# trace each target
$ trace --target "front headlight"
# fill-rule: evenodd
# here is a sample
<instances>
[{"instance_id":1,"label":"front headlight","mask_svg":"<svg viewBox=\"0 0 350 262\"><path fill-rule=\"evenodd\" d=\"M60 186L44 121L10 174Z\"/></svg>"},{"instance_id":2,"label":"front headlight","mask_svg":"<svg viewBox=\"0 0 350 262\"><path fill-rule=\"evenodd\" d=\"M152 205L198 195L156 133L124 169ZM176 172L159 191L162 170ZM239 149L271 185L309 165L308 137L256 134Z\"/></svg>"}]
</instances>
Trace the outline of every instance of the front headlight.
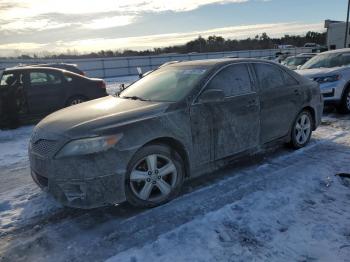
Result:
<instances>
[{"instance_id":1,"label":"front headlight","mask_svg":"<svg viewBox=\"0 0 350 262\"><path fill-rule=\"evenodd\" d=\"M314 82L315 81L321 84L324 83L331 82L335 82L341 79L341 75L340 75L336 74L338 75L333 75L322 77L318 77L314 78Z\"/></svg>"},{"instance_id":2,"label":"front headlight","mask_svg":"<svg viewBox=\"0 0 350 262\"><path fill-rule=\"evenodd\" d=\"M84 155L91 154L108 150L109 149L116 145L121 139L123 135L124 134L118 134L118 135L98 137L89 138L74 140L68 143L60 150L56 156L56 158L68 157L69 156Z\"/></svg>"}]
</instances>

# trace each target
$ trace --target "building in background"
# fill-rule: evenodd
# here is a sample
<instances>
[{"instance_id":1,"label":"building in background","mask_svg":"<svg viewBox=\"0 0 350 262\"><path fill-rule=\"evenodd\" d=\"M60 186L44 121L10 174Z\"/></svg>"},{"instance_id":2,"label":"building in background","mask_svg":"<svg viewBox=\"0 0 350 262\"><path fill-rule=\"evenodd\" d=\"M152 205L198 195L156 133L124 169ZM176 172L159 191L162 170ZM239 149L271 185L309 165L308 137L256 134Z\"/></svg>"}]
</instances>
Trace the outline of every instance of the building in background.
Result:
<instances>
[{"instance_id":1,"label":"building in background","mask_svg":"<svg viewBox=\"0 0 350 262\"><path fill-rule=\"evenodd\" d=\"M329 50L344 48L345 34L346 26L346 22L338 21L326 20L325 23L325 27L327 30L327 45ZM348 35L346 47L350 47L350 31L349 29Z\"/></svg>"}]
</instances>

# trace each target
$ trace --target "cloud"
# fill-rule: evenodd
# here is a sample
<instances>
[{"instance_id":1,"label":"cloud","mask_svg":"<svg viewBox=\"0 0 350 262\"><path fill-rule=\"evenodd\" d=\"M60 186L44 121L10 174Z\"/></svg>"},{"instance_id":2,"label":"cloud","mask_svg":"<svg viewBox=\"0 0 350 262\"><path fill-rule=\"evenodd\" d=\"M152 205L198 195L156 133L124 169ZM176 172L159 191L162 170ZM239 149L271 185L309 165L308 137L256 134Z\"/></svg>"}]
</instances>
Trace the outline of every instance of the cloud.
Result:
<instances>
[{"instance_id":1,"label":"cloud","mask_svg":"<svg viewBox=\"0 0 350 262\"><path fill-rule=\"evenodd\" d=\"M77 51L86 52L95 51L103 49L110 49L114 50L119 49L135 49L140 50L158 47L173 45L183 44L201 35L203 37L207 37L211 35L215 35L222 36L226 38L230 38L241 39L254 36L265 32L271 37L283 36L285 34L302 34L308 31L321 31L323 27L323 23L309 24L304 24L295 22L293 23L280 23L266 24L248 25L228 27L218 28L200 31L196 31L185 33L180 33L164 34L141 36L135 37L115 38L105 39L107 38L89 39L63 43L57 48L61 51L74 46L79 50Z\"/></svg>"},{"instance_id":2,"label":"cloud","mask_svg":"<svg viewBox=\"0 0 350 262\"><path fill-rule=\"evenodd\" d=\"M102 29L116 27L128 25L134 22L136 18L136 16L127 15L118 16L108 17L107 17L99 19L95 19L88 23L82 25L86 28L89 29Z\"/></svg>"},{"instance_id":3,"label":"cloud","mask_svg":"<svg viewBox=\"0 0 350 262\"><path fill-rule=\"evenodd\" d=\"M216 28L206 30L183 33L159 34L134 37L114 38L94 38L75 41L70 41L66 42L60 41L53 42L42 46L39 43L36 47L33 42L32 44L34 48L30 50L30 44L27 44L23 50L29 52L36 52L45 51L49 45L51 51L56 52L66 52L67 49L74 49L81 53L102 50L110 50L133 49L138 50L151 49L155 47L158 47L183 44L199 36L206 37L213 35L222 36L226 38L237 39L241 39L249 37L253 37L257 34L265 32L271 37L277 37L282 36L285 34L302 34L308 31L323 31L323 23L307 24L296 22L291 23L277 23L265 24L245 25L228 27ZM9 44L5 45L0 45L0 55L3 55L11 53L13 49L22 50L21 44Z\"/></svg>"},{"instance_id":4,"label":"cloud","mask_svg":"<svg viewBox=\"0 0 350 262\"><path fill-rule=\"evenodd\" d=\"M32 20L22 19L24 20L19 20L7 23L3 23L3 25L0 25L0 31L15 31L18 33L22 31L34 31L32 30L39 31L48 30L60 28L65 27L69 25L68 23L60 23L53 21L49 19L40 19Z\"/></svg>"},{"instance_id":5,"label":"cloud","mask_svg":"<svg viewBox=\"0 0 350 262\"><path fill-rule=\"evenodd\" d=\"M250 0L178 0L174 1L154 0L103 0L103 2L96 0L73 0L75 1L67 0L12 0L14 1L4 3L5 9L0 8L0 15L5 15L8 19L26 17L53 12L71 14L93 13L100 12L116 11L125 12L151 12L172 11L176 12L193 10L198 8L198 7L210 4L215 4L238 3L247 2Z\"/></svg>"}]
</instances>

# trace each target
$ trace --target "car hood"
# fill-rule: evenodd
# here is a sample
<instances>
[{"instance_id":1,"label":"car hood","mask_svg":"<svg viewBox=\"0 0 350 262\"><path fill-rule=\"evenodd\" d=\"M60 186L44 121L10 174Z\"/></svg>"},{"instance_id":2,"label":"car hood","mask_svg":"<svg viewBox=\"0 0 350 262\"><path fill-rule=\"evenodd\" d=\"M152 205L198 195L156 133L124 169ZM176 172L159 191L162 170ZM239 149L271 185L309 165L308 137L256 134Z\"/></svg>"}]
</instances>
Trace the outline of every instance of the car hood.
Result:
<instances>
[{"instance_id":1,"label":"car hood","mask_svg":"<svg viewBox=\"0 0 350 262\"><path fill-rule=\"evenodd\" d=\"M110 128L114 128L127 123L152 117L164 112L168 107L170 103L160 102L154 102L135 100L116 98L118 97L109 96L66 108L58 111L44 118L36 127L37 131L63 136L71 138L77 138L98 135Z\"/></svg>"},{"instance_id":2,"label":"car hood","mask_svg":"<svg viewBox=\"0 0 350 262\"><path fill-rule=\"evenodd\" d=\"M341 67L338 67L334 68L320 68L310 69L296 70L295 72L299 73L299 74L308 78L313 79L316 77L328 76L331 74L335 74L339 72L342 68Z\"/></svg>"}]
</instances>

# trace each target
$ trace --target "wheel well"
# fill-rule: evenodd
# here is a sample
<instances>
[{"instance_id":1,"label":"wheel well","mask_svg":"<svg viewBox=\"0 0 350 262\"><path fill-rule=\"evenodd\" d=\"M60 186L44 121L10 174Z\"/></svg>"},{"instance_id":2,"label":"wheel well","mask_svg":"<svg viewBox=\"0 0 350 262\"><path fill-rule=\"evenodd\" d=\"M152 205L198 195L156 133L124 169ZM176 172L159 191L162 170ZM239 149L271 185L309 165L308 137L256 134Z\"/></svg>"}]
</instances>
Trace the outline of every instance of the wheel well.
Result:
<instances>
[{"instance_id":1,"label":"wheel well","mask_svg":"<svg viewBox=\"0 0 350 262\"><path fill-rule=\"evenodd\" d=\"M161 137L163 138L158 138L148 142L148 143L143 146L146 146L152 144L160 144L165 145L176 151L181 157L184 163L185 167L185 177L189 177L190 173L190 167L188 154L185 148L182 143L177 140L173 138L167 137Z\"/></svg>"},{"instance_id":2,"label":"wheel well","mask_svg":"<svg viewBox=\"0 0 350 262\"><path fill-rule=\"evenodd\" d=\"M301 110L303 111L307 111L311 114L312 118L312 130L315 130L316 129L315 125L316 125L315 121L316 119L316 115L315 111L312 107L308 106L306 107L305 107Z\"/></svg>"},{"instance_id":3,"label":"wheel well","mask_svg":"<svg viewBox=\"0 0 350 262\"><path fill-rule=\"evenodd\" d=\"M342 99L343 99L345 93L350 87L350 81L347 83L346 84L342 92L341 100Z\"/></svg>"}]
</instances>

